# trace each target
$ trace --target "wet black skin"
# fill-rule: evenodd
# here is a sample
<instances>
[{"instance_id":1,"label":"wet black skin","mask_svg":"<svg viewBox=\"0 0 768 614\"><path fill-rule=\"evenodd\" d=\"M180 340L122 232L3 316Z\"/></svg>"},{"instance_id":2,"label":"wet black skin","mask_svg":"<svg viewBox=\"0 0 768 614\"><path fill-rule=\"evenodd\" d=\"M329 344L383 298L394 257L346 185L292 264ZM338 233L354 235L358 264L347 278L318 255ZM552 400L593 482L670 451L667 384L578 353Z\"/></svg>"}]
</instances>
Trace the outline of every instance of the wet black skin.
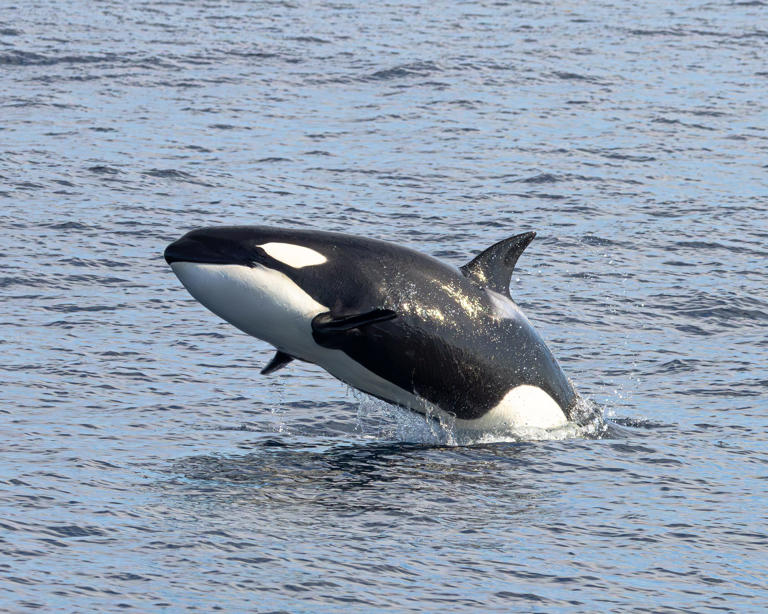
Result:
<instances>
[{"instance_id":1,"label":"wet black skin","mask_svg":"<svg viewBox=\"0 0 768 614\"><path fill-rule=\"evenodd\" d=\"M396 316L355 328L314 334L315 341L326 347L341 350L379 376L426 400L461 419L477 419L497 404L510 389L521 384L537 385L553 397L571 420L576 399L575 392L548 348L524 317L500 318L483 284L464 275L461 271L436 259L393 243L338 233L249 226L203 228L189 233L166 248L165 260L254 266L260 264L284 273L317 302L330 308L329 321L363 314L393 312ZM310 248L327 257L326 263L296 269L270 257L258 245L271 242L289 243Z\"/></svg>"}]
</instances>

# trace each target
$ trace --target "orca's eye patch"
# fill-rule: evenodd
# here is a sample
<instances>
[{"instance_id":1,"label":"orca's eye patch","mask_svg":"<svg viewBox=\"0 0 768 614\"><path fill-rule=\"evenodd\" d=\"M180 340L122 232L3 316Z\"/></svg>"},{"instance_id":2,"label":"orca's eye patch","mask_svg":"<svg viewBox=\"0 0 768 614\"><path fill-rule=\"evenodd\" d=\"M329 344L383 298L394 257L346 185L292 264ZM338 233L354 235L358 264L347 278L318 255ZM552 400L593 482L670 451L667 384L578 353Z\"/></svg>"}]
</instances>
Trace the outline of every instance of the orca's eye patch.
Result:
<instances>
[{"instance_id":1,"label":"orca's eye patch","mask_svg":"<svg viewBox=\"0 0 768 614\"><path fill-rule=\"evenodd\" d=\"M285 265L298 269L306 267L319 265L327 262L327 258L319 252L311 248L291 243L275 242L269 242L258 246L259 248L271 258Z\"/></svg>"}]
</instances>

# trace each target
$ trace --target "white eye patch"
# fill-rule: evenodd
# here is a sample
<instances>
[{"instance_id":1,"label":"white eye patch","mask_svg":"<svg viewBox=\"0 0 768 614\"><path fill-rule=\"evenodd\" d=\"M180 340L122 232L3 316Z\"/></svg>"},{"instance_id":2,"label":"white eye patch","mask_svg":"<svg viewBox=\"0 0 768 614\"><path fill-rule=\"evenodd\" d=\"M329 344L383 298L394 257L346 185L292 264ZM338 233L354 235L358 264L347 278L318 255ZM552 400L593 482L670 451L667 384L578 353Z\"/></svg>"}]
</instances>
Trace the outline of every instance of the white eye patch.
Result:
<instances>
[{"instance_id":1,"label":"white eye patch","mask_svg":"<svg viewBox=\"0 0 768 614\"><path fill-rule=\"evenodd\" d=\"M322 264L327 262L327 258L315 250L305 247L287 243L271 242L259 246L271 257L285 264L294 268L300 268Z\"/></svg>"}]
</instances>

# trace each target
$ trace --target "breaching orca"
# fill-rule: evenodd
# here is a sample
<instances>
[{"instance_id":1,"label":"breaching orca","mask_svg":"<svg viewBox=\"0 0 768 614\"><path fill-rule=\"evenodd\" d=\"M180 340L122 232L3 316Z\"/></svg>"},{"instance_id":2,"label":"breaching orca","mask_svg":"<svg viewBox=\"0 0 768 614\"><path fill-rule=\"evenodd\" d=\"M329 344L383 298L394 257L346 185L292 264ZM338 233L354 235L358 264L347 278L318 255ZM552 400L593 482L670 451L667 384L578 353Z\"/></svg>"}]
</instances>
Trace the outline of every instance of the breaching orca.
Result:
<instances>
[{"instance_id":1,"label":"breaching orca","mask_svg":"<svg viewBox=\"0 0 768 614\"><path fill-rule=\"evenodd\" d=\"M270 374L296 359L315 363L354 388L405 408L454 422L461 429L494 430L523 427L556 428L574 419L577 394L550 351L509 295L510 278L518 258L536 234L530 231L496 243L459 269L400 245L341 233L249 226L203 228L188 233L165 249L164 257L188 291L207 308L241 330L271 344L278 351L261 373Z\"/></svg>"}]
</instances>

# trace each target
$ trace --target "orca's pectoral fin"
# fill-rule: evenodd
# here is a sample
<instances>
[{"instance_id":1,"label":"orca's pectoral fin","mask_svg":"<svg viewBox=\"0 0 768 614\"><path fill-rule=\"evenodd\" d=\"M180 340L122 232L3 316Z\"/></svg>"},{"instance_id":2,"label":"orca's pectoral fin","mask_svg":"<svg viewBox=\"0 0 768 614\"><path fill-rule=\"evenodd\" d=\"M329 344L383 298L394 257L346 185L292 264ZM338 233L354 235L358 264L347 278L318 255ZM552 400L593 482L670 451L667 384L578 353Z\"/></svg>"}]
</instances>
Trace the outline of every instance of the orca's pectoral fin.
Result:
<instances>
[{"instance_id":1,"label":"orca's pectoral fin","mask_svg":"<svg viewBox=\"0 0 768 614\"><path fill-rule=\"evenodd\" d=\"M263 375L268 375L280 369L290 363L295 358L287 354L279 350L278 350L275 355L265 367L259 372Z\"/></svg>"},{"instance_id":2,"label":"orca's pectoral fin","mask_svg":"<svg viewBox=\"0 0 768 614\"><path fill-rule=\"evenodd\" d=\"M467 264L461 267L462 274L479 285L509 297L509 287L514 268L520 256L536 235L536 232L526 232L501 241L488 248Z\"/></svg>"},{"instance_id":3,"label":"orca's pectoral fin","mask_svg":"<svg viewBox=\"0 0 768 614\"><path fill-rule=\"evenodd\" d=\"M326 312L319 314L311 322L313 332L324 333L343 332L369 325L390 320L398 316L395 312L388 309L378 308L364 313L336 318L332 316L331 312Z\"/></svg>"},{"instance_id":4,"label":"orca's pectoral fin","mask_svg":"<svg viewBox=\"0 0 768 614\"><path fill-rule=\"evenodd\" d=\"M389 309L377 308L368 312L335 318L330 312L321 313L314 317L311 323L314 338L317 343L325 347L333 348L344 334L350 331L362 328L369 325L384 322L397 317L397 313Z\"/></svg>"}]
</instances>

